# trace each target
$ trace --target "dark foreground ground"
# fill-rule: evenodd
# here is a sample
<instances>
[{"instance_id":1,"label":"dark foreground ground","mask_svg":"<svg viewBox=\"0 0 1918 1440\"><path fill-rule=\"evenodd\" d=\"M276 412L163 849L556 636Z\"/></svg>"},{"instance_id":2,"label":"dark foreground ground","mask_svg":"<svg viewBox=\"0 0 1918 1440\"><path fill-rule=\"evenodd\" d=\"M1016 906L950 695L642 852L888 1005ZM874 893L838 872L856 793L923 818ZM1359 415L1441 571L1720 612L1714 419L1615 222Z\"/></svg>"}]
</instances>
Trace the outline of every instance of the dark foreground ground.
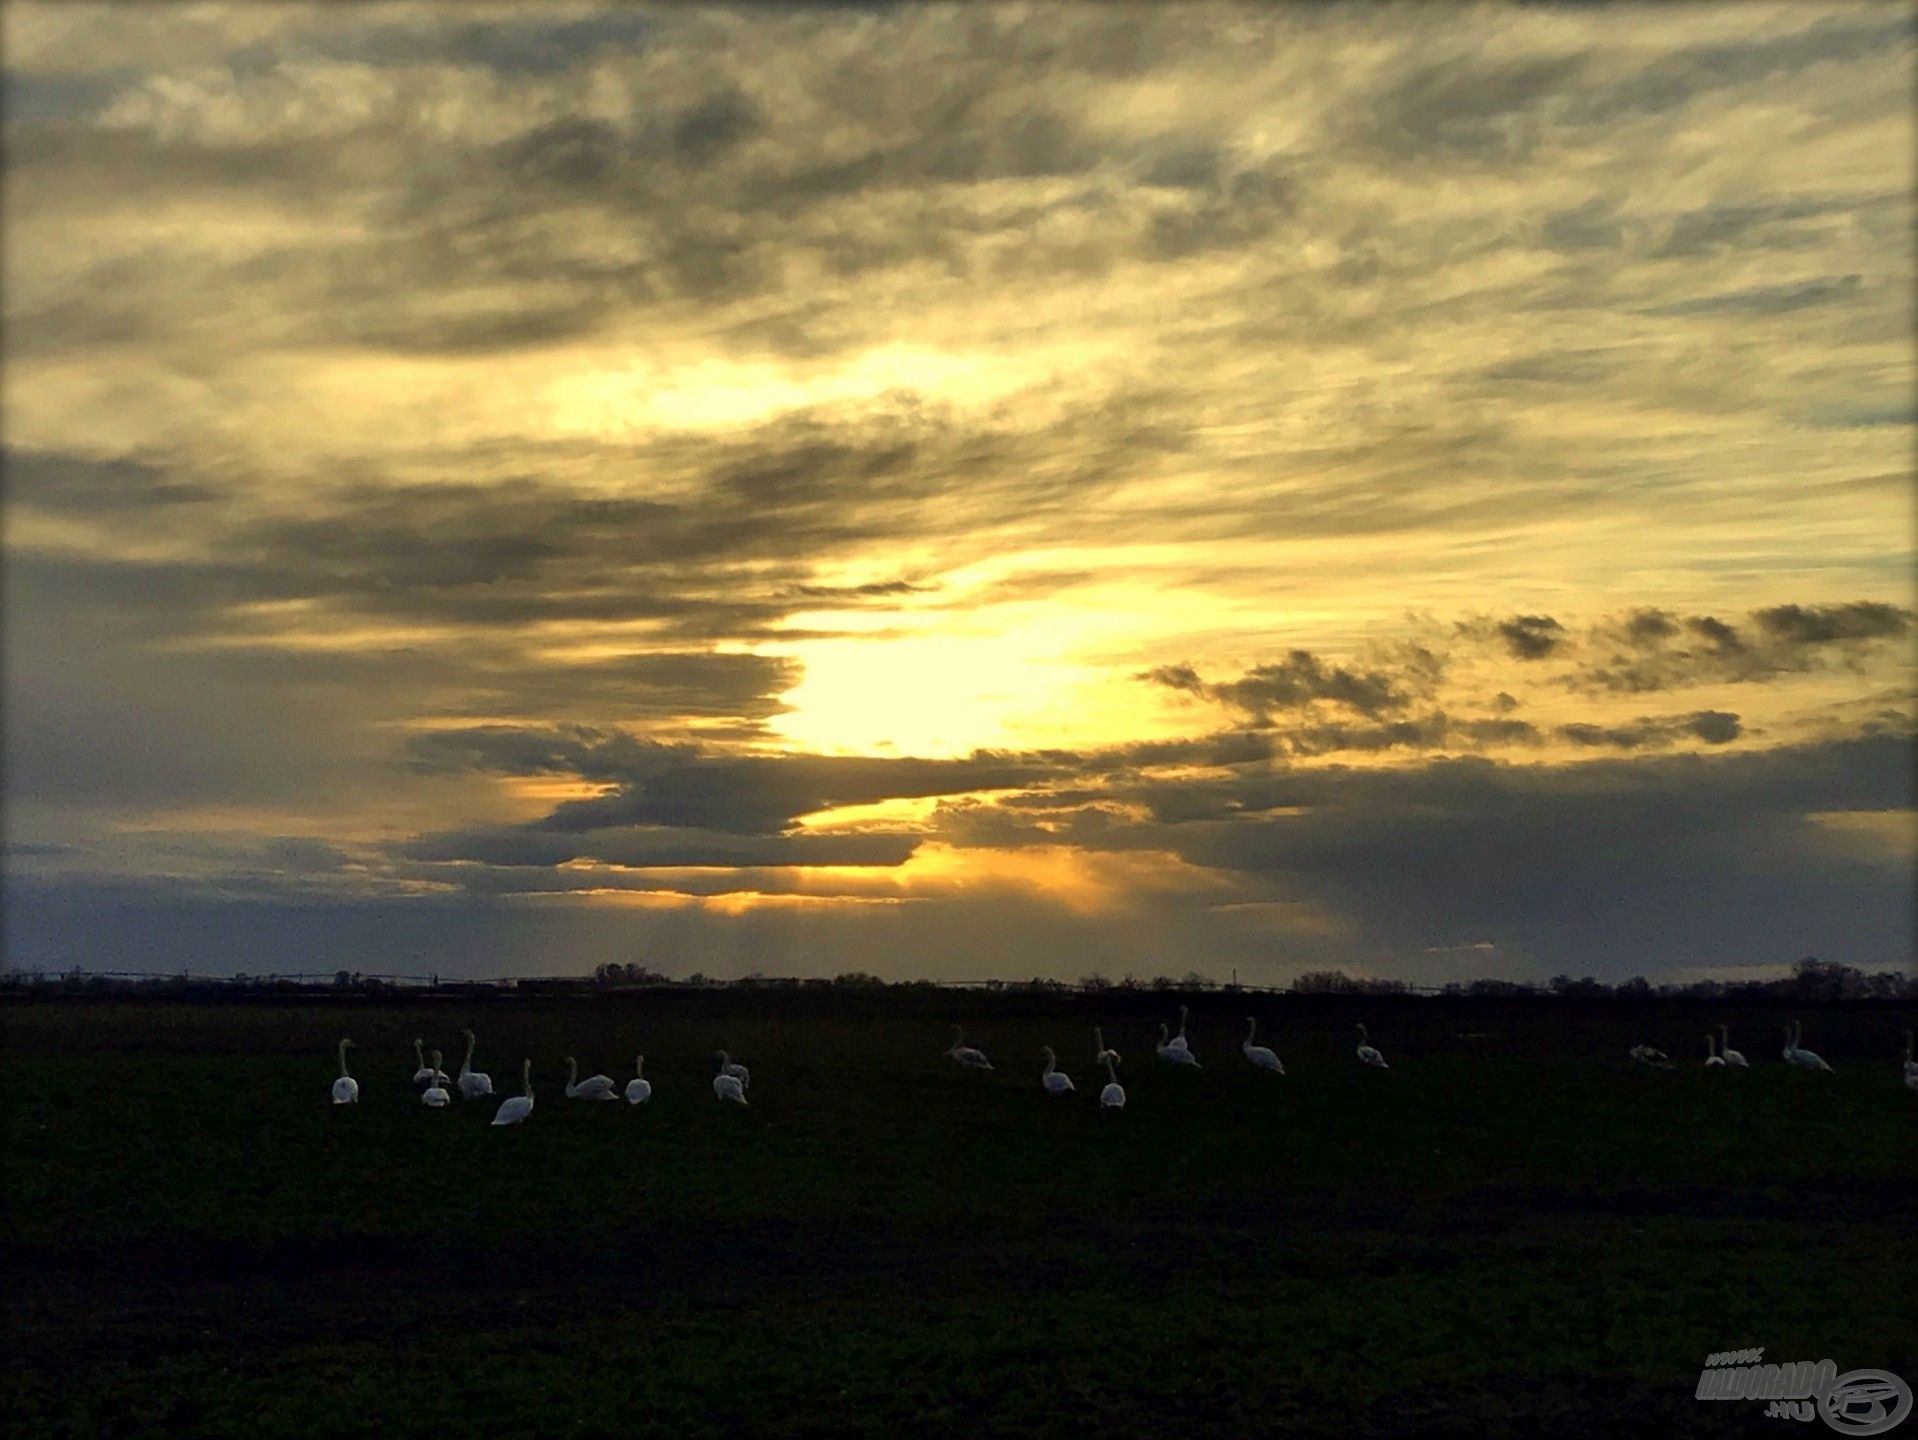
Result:
<instances>
[{"instance_id":1,"label":"dark foreground ground","mask_svg":"<svg viewBox=\"0 0 1918 1440\"><path fill-rule=\"evenodd\" d=\"M956 998L889 1007L884 996L780 1005L739 995L412 1005L11 1004L5 1008L4 1367L0 1420L9 1435L938 1436L1682 1436L1802 1433L1758 1404L1693 1399L1703 1357L1733 1347L1918 1377L1918 1099L1899 1083L1902 1017L1890 1010L1812 1012L1805 1040L1838 1066L1831 1076L1788 1072L1764 1015L1732 1016L1749 1073L1702 1068L1703 1015L1364 1004L1391 1071L1361 1070L1339 1005L1259 1001L1289 1074L1254 1074L1237 1053L1245 1001L1211 996L1193 1022L1202 1071L1176 1072L1153 1056L1147 1017L1104 1002ZM530 1053L541 1090L527 1126L490 1130L493 1101L425 1112L410 1091L413 1034L451 1052L468 1020L502 1094ZM644 1109L563 1100L564 1056L624 1082L641 1047L657 1092ZM1126 1054L1124 1117L1099 1119L1089 1024ZM750 1109L721 1108L709 1091L710 1053L723 1044L753 1067ZM941 1057L948 1012L997 1060L994 1074L967 1074ZM332 1108L333 1042L352 1033L362 1104ZM1081 1093L1056 1102L1036 1082L1042 1044L1054 1043ZM1686 1056L1672 1073L1631 1073L1622 1053L1643 1038Z\"/></svg>"}]
</instances>

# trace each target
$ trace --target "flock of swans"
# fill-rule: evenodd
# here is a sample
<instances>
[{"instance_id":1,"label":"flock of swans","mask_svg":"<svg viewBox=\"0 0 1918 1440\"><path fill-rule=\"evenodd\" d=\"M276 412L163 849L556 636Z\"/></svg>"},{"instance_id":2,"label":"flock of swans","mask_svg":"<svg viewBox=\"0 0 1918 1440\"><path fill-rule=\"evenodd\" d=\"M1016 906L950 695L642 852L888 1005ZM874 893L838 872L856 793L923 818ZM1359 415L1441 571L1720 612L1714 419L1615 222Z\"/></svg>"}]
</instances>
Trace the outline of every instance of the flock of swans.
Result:
<instances>
[{"instance_id":1,"label":"flock of swans","mask_svg":"<svg viewBox=\"0 0 1918 1440\"><path fill-rule=\"evenodd\" d=\"M472 1069L476 1032L463 1028L466 1050L456 1077L441 1069L442 1051L425 1052L422 1039L414 1040L417 1067L412 1078L424 1106L438 1109L450 1105L449 1081L465 1101L494 1095L491 1076ZM597 1074L580 1081L575 1057L567 1057L568 1076L564 1091L566 1098L643 1104L651 1098L652 1084L644 1078L644 1054L635 1057L634 1077L621 1088L609 1075ZM1102 1028L1094 1027L1094 1065L1104 1070L1106 1081L1097 1098L1101 1115L1124 1109L1127 1094L1116 1076L1123 1057L1105 1044ZM1162 1061L1177 1067L1201 1068L1186 1033L1190 1009L1181 1005L1177 1033L1161 1022L1155 1052ZM717 1100L746 1106L751 1072L721 1049L711 1087ZM535 1108L530 1058L522 1063L522 1093L502 1100L491 1123L496 1126L522 1123ZM1833 1067L1802 1044L1802 1025L1795 1021L1784 1028L1783 1062L1796 1069L1830 1072ZM1727 1025L1705 1034L1707 1068L1749 1068L1747 1057L1730 1046ZM1254 1069L1284 1076L1285 1067L1273 1049L1257 1044L1257 1019L1247 1016L1247 1035L1238 1048ZM944 1054L965 1070L990 1071L995 1067L983 1050L967 1044L963 1027L953 1025L953 1041ZM334 1105L358 1103L359 1083L349 1074L346 1053L356 1042L347 1037L338 1042L339 1073L330 1092ZM1070 1076L1058 1068L1056 1051L1048 1044L1039 1082L1047 1095L1062 1096L1077 1093ZM1362 1023L1356 1025L1356 1058L1365 1068L1391 1068ZM1628 1058L1637 1065L1659 1069L1676 1068L1664 1051L1643 1043L1628 1050ZM1918 1059L1914 1058L1913 1032L1906 1031L1903 1058L1903 1084L1918 1094Z\"/></svg>"},{"instance_id":2,"label":"flock of swans","mask_svg":"<svg viewBox=\"0 0 1918 1440\"><path fill-rule=\"evenodd\" d=\"M1819 1055L1802 1046L1802 1022L1794 1021L1782 1028L1784 1042L1780 1056L1787 1065L1798 1069L1831 1073L1833 1067ZM1719 1024L1715 1038L1711 1032L1705 1033L1706 1056L1703 1063L1706 1067L1749 1068L1749 1062L1743 1054L1730 1046L1728 1026ZM1632 1062L1652 1068L1667 1069L1674 1068L1669 1056L1654 1047L1640 1044L1627 1052ZM1918 1091L1918 1060L1914 1060L1913 1032L1906 1031L1903 1059L1903 1079L1908 1088Z\"/></svg>"}]
</instances>

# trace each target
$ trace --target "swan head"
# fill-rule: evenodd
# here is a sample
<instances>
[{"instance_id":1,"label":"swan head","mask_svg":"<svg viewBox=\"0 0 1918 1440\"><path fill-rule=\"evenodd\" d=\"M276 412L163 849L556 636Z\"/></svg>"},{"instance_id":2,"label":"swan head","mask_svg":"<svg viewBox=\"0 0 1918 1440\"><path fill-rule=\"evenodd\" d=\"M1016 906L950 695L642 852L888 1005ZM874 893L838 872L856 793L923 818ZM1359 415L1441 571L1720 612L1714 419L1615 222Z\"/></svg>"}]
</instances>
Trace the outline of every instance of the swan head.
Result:
<instances>
[{"instance_id":1,"label":"swan head","mask_svg":"<svg viewBox=\"0 0 1918 1440\"><path fill-rule=\"evenodd\" d=\"M1160 1043L1164 1046L1169 1034L1169 1028L1166 1024L1162 1023L1159 1027Z\"/></svg>"},{"instance_id":2,"label":"swan head","mask_svg":"<svg viewBox=\"0 0 1918 1440\"><path fill-rule=\"evenodd\" d=\"M460 1032L462 1037L470 1041L476 1038L474 1031L469 1028L463 1028Z\"/></svg>"},{"instance_id":3,"label":"swan head","mask_svg":"<svg viewBox=\"0 0 1918 1440\"><path fill-rule=\"evenodd\" d=\"M442 1052L437 1050L430 1052L431 1068L436 1072L440 1069L442 1058Z\"/></svg>"}]
</instances>

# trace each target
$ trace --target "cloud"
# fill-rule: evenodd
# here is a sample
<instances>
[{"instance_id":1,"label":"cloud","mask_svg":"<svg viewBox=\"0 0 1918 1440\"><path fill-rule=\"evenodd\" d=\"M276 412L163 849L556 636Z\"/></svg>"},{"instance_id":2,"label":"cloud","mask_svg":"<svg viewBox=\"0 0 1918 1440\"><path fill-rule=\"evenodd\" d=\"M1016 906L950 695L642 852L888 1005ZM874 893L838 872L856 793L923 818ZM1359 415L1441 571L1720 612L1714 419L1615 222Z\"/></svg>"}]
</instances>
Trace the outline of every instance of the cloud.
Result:
<instances>
[{"instance_id":1,"label":"cloud","mask_svg":"<svg viewBox=\"0 0 1918 1440\"><path fill-rule=\"evenodd\" d=\"M1259 723L1270 723L1274 711L1296 711L1322 702L1371 717L1405 708L1415 694L1429 691L1438 671L1437 658L1423 649L1414 651L1402 674L1329 665L1311 651L1293 650L1283 660L1253 667L1237 680L1207 684L1190 664L1159 666L1138 677L1173 690L1208 697L1247 714Z\"/></svg>"},{"instance_id":2,"label":"cloud","mask_svg":"<svg viewBox=\"0 0 1918 1440\"><path fill-rule=\"evenodd\" d=\"M1782 954L1800 947L1890 957L1909 942L1910 914L1889 902L1904 889L1904 859L1889 849L1870 864L1836 846L1811 816L1831 812L1909 812L1913 773L1909 734L1714 756L1615 759L1564 766L1513 766L1476 758L1440 759L1408 769L1354 771L1338 769L1153 783L1101 801L1108 822L1094 831L1054 817L1043 830L1000 806L940 811L943 833L969 844L1044 844L1069 831L1078 843L1174 852L1190 864L1258 877L1267 894L1312 899L1336 913L1362 917L1371 942L1388 948L1490 937L1551 964L1575 963L1599 974L1624 975L1679 946ZM1117 822L1127 801L1146 801L1150 820ZM1848 896L1853 910L1826 908L1836 894Z\"/></svg>"},{"instance_id":3,"label":"cloud","mask_svg":"<svg viewBox=\"0 0 1918 1440\"><path fill-rule=\"evenodd\" d=\"M1579 747L1606 746L1627 749L1666 747L1683 738L1695 738L1712 745L1728 744L1740 737L1742 729L1738 715L1719 711L1701 711L1684 717L1643 717L1621 725L1568 724L1557 727L1556 734Z\"/></svg>"},{"instance_id":4,"label":"cloud","mask_svg":"<svg viewBox=\"0 0 1918 1440\"><path fill-rule=\"evenodd\" d=\"M172 927L265 943L337 904L343 948L415 943L426 954L629 956L633 935L745 964L958 962L995 943L1024 968L1095 948L1382 964L1505 922L1501 954L1694 954L1829 929L1852 944L1882 943L1909 895L1791 812L1750 799L1792 767L1781 746L1909 728L1909 455L1910 17L1874 11L1667 7L1617 17L1568 5L1450 13L1333 7L613 7L10 7L7 12L5 711L11 856L44 882L23 900L40 954L79 934L125 945ZM696 889L795 895L865 911L725 915ZM1724 776L1739 842L1695 829L1702 773ZM1646 858L1597 855L1551 808Z\"/></svg>"},{"instance_id":5,"label":"cloud","mask_svg":"<svg viewBox=\"0 0 1918 1440\"><path fill-rule=\"evenodd\" d=\"M898 866L909 858L918 842L914 836L879 834L746 835L668 827L626 827L565 832L527 827L492 827L433 833L416 837L397 846L396 853L408 859L439 862L466 861L493 867L555 867L582 860L626 868L702 867L716 868L815 866Z\"/></svg>"},{"instance_id":6,"label":"cloud","mask_svg":"<svg viewBox=\"0 0 1918 1440\"><path fill-rule=\"evenodd\" d=\"M1498 623L1495 628L1513 656L1522 660L1536 660L1551 655L1562 644L1563 628L1553 617L1541 615L1523 615Z\"/></svg>"},{"instance_id":7,"label":"cloud","mask_svg":"<svg viewBox=\"0 0 1918 1440\"><path fill-rule=\"evenodd\" d=\"M1756 609L1736 622L1709 615L1678 616L1657 608L1641 609L1594 626L1593 645L1611 652L1581 669L1575 683L1601 692L1640 693L1711 683L1758 683L1822 669L1832 660L1860 669L1884 648L1878 642L1900 639L1913 629L1912 611L1874 600L1830 605L1787 604Z\"/></svg>"}]
</instances>

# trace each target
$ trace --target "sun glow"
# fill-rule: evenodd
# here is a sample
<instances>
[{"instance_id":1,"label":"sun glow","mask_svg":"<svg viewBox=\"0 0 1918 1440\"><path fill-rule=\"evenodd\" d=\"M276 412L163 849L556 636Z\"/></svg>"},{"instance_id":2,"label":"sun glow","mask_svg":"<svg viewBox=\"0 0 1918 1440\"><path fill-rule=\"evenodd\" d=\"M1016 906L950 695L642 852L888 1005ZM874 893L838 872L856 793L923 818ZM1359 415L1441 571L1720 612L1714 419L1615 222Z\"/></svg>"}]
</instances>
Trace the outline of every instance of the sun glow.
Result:
<instances>
[{"instance_id":1,"label":"sun glow","mask_svg":"<svg viewBox=\"0 0 1918 1440\"><path fill-rule=\"evenodd\" d=\"M1053 365L999 354L965 353L909 345L885 345L833 366L801 366L773 360L724 360L702 357L687 362L594 369L553 380L544 393L557 430L601 437L633 430L727 430L756 425L793 411L869 404L902 394L967 406L990 405L1046 378Z\"/></svg>"}]
</instances>

